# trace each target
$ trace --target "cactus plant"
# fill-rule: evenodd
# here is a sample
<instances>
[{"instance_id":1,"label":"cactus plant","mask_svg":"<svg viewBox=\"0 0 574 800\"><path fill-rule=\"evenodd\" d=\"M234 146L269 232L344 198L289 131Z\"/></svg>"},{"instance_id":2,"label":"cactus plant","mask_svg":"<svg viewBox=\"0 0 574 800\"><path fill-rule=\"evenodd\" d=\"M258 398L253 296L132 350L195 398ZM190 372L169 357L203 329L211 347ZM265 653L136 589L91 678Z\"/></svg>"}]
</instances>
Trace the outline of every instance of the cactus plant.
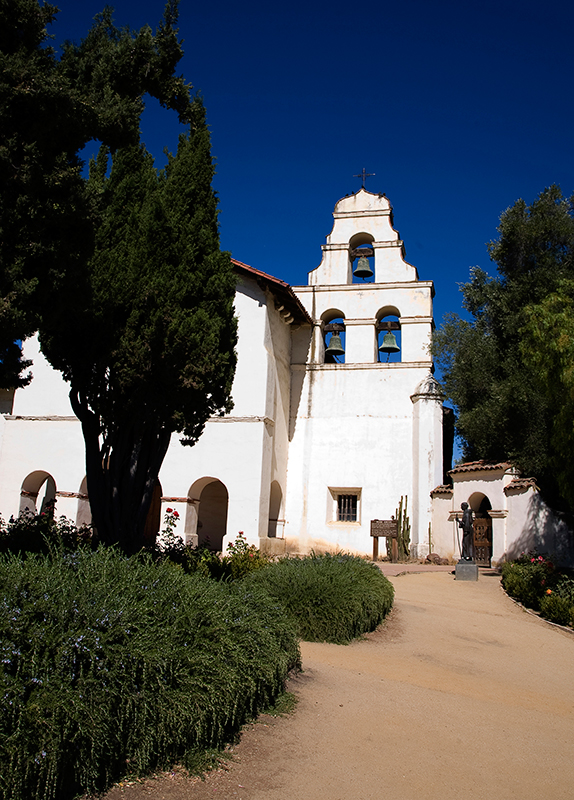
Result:
<instances>
[{"instance_id":1,"label":"cactus plant","mask_svg":"<svg viewBox=\"0 0 574 800\"><path fill-rule=\"evenodd\" d=\"M405 561L409 559L410 555L410 533L411 529L410 522L407 512L408 496L401 496L399 506L396 512L396 516L398 528L398 561Z\"/></svg>"}]
</instances>

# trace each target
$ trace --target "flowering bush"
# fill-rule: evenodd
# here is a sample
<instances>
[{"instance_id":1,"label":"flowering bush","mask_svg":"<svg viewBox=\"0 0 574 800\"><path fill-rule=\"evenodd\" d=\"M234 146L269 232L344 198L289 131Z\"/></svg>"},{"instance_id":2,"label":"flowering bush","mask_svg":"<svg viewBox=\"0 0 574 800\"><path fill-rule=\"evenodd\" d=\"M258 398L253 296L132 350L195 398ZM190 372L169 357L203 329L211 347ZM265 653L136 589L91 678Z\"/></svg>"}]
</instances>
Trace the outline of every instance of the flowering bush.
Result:
<instances>
[{"instance_id":1,"label":"flowering bush","mask_svg":"<svg viewBox=\"0 0 574 800\"><path fill-rule=\"evenodd\" d=\"M544 557L533 552L521 554L520 559L504 564L502 571L502 585L508 594L534 610L540 610L540 601L548 589L552 590L555 587L558 575L552 562Z\"/></svg>"},{"instance_id":2,"label":"flowering bush","mask_svg":"<svg viewBox=\"0 0 574 800\"><path fill-rule=\"evenodd\" d=\"M153 552L157 560L168 561L179 566L187 573L198 573L211 578L222 581L238 580L253 571L260 569L269 563L268 557L263 554L253 545L249 545L242 531L238 533L235 542L228 544L227 551L225 555L211 551L206 547L193 547L185 544L181 539L173 533L173 513L171 509L166 509L166 514L163 533Z\"/></svg>"},{"instance_id":3,"label":"flowering bush","mask_svg":"<svg viewBox=\"0 0 574 800\"><path fill-rule=\"evenodd\" d=\"M235 580L239 579L252 572L261 569L269 564L269 558L265 555L253 545L249 545L243 531L239 531L234 543L228 543L226 555L223 560L229 565L231 576Z\"/></svg>"},{"instance_id":4,"label":"flowering bush","mask_svg":"<svg viewBox=\"0 0 574 800\"><path fill-rule=\"evenodd\" d=\"M502 585L507 593L528 607L540 612L545 618L563 625L574 623L574 580L568 575L557 569L551 560L534 552L529 552L521 555L520 559L504 564L502 570Z\"/></svg>"}]
</instances>

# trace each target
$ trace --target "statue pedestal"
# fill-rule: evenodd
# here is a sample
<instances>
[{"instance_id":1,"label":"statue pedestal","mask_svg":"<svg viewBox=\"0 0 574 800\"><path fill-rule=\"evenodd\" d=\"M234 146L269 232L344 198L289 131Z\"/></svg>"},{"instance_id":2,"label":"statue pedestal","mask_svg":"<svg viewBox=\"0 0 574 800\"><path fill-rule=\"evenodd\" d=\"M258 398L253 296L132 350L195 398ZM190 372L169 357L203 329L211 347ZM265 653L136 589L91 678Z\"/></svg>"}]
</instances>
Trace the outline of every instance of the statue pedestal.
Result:
<instances>
[{"instance_id":1,"label":"statue pedestal","mask_svg":"<svg viewBox=\"0 0 574 800\"><path fill-rule=\"evenodd\" d=\"M470 561L460 559L456 565L455 570L455 580L466 581L478 581L478 567L474 560Z\"/></svg>"}]
</instances>

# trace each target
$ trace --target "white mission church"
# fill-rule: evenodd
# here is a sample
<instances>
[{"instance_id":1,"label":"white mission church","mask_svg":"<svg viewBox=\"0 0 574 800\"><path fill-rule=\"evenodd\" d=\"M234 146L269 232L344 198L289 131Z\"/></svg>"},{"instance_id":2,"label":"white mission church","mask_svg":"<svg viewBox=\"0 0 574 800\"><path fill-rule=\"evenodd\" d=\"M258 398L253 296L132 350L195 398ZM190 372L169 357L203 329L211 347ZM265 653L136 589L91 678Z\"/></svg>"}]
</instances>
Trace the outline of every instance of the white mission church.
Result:
<instances>
[{"instance_id":1,"label":"white mission church","mask_svg":"<svg viewBox=\"0 0 574 800\"><path fill-rule=\"evenodd\" d=\"M238 361L232 394L235 407L230 415L210 419L199 442L192 448L182 446L175 434L161 470L149 521L150 532L158 531L167 506L180 512L178 532L188 542L223 549L241 530L250 542L272 553L344 550L366 555L372 552L370 521L394 516L401 497L408 497L412 556L421 557L429 553L429 530L432 550L448 557L458 556L455 515L462 497L491 523L490 559L499 560L530 533L526 524L537 488L531 482L519 481L508 463L485 471L480 464L452 474L456 491L444 485L443 442L443 397L433 376L429 348L433 323L433 282L419 280L416 268L405 260L403 243L394 227L389 199L362 189L336 203L333 228L322 248L322 263L309 273L308 286L293 286L234 260L237 277ZM33 359L34 379L28 387L4 393L0 413L0 512L6 518L55 498L57 513L79 523L90 521L81 426L70 408L67 385L41 355L36 337L25 342L24 357ZM464 488L469 477L473 482L468 498Z\"/></svg>"}]
</instances>

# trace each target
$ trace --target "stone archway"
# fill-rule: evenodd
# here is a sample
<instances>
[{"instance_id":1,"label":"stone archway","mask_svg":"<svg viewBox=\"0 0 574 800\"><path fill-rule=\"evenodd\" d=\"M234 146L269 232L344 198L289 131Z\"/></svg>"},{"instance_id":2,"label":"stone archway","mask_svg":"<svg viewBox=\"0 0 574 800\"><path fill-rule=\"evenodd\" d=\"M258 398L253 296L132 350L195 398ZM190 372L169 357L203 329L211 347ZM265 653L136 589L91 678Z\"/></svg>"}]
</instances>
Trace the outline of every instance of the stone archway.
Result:
<instances>
[{"instance_id":1,"label":"stone archway","mask_svg":"<svg viewBox=\"0 0 574 800\"><path fill-rule=\"evenodd\" d=\"M195 482L190 489L189 497L192 502L188 512L189 518L186 522L186 535L193 541L195 533L197 537L196 543L198 547L206 547L215 552L222 551L223 539L227 531L228 493L226 486L219 480L213 477L205 477ZM196 525L196 531L192 530Z\"/></svg>"},{"instance_id":2,"label":"stone archway","mask_svg":"<svg viewBox=\"0 0 574 800\"><path fill-rule=\"evenodd\" d=\"M27 511L38 514L45 513L53 513L56 495L56 485L53 477L49 473L39 470L31 473L24 479L21 489L20 499L19 514Z\"/></svg>"}]
</instances>

